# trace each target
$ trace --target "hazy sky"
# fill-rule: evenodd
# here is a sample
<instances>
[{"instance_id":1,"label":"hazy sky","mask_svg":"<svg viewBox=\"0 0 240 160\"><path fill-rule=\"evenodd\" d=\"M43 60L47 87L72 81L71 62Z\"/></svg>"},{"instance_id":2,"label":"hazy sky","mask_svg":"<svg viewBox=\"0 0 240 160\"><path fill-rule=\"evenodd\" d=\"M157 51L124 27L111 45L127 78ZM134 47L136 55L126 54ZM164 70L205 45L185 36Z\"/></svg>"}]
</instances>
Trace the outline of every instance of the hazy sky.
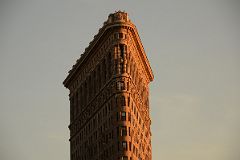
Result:
<instances>
[{"instance_id":1,"label":"hazy sky","mask_svg":"<svg viewBox=\"0 0 240 160\"><path fill-rule=\"evenodd\" d=\"M69 132L67 127L69 123L69 111L68 90L63 87L62 83L71 67L79 57L107 18L108 14L120 9L128 12L132 21L136 25L155 76L154 80L150 86L151 94L150 101L152 124L152 134L153 160L240 160L240 154L240 71L240 3L235 0L165 0L145 1L75 0L0 0L0 135L0 160L69 160Z\"/></svg>"}]
</instances>

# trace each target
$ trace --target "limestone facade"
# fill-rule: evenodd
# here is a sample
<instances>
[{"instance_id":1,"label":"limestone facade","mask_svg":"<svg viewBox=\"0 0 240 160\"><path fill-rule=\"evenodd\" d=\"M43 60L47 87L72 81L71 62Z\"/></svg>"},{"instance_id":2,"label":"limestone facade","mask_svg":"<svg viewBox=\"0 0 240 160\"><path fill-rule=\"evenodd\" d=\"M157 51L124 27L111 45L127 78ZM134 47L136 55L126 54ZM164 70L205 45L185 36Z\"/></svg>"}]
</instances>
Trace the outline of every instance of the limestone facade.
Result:
<instances>
[{"instance_id":1,"label":"limestone facade","mask_svg":"<svg viewBox=\"0 0 240 160\"><path fill-rule=\"evenodd\" d=\"M110 15L97 34L81 56L73 66L63 83L65 87L70 90L69 98L70 102L70 148L71 160L152 160L151 147L151 133L150 128L151 122L149 114L149 84L153 79L153 74L140 39L135 26L128 17L127 13L119 11Z\"/></svg>"}]
</instances>

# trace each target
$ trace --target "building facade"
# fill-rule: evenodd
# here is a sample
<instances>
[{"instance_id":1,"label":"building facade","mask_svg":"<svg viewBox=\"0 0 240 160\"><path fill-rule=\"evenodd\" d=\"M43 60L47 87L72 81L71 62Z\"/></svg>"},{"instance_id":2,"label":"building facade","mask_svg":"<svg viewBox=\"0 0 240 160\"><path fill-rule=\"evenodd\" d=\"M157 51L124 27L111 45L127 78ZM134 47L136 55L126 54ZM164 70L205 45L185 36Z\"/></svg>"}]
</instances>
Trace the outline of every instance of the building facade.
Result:
<instances>
[{"instance_id":1,"label":"building facade","mask_svg":"<svg viewBox=\"0 0 240 160\"><path fill-rule=\"evenodd\" d=\"M125 12L118 11L110 15L97 34L81 56L73 66L63 83L65 87L70 90L69 98L70 102L70 148L71 160L152 160L151 145L151 135L150 126L151 122L149 114L149 84L153 79L153 74L135 25L130 20Z\"/></svg>"}]
</instances>

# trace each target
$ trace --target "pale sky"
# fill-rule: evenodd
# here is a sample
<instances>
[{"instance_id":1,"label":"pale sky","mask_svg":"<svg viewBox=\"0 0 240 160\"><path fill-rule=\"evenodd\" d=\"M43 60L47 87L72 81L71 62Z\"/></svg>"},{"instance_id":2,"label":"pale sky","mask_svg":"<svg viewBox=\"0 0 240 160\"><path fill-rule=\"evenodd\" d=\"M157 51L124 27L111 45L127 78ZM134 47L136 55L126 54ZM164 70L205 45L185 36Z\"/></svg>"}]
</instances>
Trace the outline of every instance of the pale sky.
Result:
<instances>
[{"instance_id":1,"label":"pale sky","mask_svg":"<svg viewBox=\"0 0 240 160\"><path fill-rule=\"evenodd\" d=\"M240 160L240 76L240 3L236 0L161 0L144 1L85 0L0 0L0 7L0 130L0 160L69 160L69 131L67 127L69 123L69 111L68 90L63 87L62 83L71 67L79 57L107 18L109 14L117 10L124 10L129 13L130 18L137 28L155 76L154 80L150 86L150 104L152 124L152 146L153 160Z\"/></svg>"}]
</instances>

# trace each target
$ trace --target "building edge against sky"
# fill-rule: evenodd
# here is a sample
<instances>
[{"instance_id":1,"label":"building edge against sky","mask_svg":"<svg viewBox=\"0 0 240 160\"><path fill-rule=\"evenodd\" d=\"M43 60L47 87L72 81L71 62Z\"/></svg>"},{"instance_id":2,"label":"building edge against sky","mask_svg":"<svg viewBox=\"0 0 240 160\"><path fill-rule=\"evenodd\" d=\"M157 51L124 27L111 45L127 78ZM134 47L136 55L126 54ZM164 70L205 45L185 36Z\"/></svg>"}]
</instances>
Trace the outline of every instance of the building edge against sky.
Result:
<instances>
[{"instance_id":1,"label":"building edge against sky","mask_svg":"<svg viewBox=\"0 0 240 160\"><path fill-rule=\"evenodd\" d=\"M151 135L150 127L151 123L149 112L149 84L153 79L153 74L148 60L136 28L129 18L127 13L119 11L109 15L107 20L102 27L81 56L73 66L63 83L65 87L69 89L70 111L70 148L71 160L113 160L117 159L126 160L152 160Z\"/></svg>"}]
</instances>

